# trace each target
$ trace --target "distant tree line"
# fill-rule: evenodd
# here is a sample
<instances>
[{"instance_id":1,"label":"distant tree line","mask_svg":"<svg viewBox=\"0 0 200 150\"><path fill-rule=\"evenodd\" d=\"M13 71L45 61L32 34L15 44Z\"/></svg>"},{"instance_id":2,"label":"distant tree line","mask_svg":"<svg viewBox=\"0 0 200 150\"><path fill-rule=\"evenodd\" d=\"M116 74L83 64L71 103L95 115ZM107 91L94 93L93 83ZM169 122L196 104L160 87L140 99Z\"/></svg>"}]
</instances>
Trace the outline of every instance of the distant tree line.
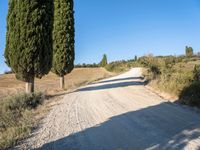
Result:
<instances>
[{"instance_id":1,"label":"distant tree line","mask_svg":"<svg viewBox=\"0 0 200 150\"><path fill-rule=\"evenodd\" d=\"M79 64L75 65L75 68L95 68L100 67L99 64L93 63L94 64L90 64L82 63L84 64Z\"/></svg>"},{"instance_id":2,"label":"distant tree line","mask_svg":"<svg viewBox=\"0 0 200 150\"><path fill-rule=\"evenodd\" d=\"M102 59L99 64L94 63L92 64L85 64L87 63L79 64L75 65L75 68L91 68L104 67L108 64L107 57L107 56L108 55L104 54Z\"/></svg>"}]
</instances>

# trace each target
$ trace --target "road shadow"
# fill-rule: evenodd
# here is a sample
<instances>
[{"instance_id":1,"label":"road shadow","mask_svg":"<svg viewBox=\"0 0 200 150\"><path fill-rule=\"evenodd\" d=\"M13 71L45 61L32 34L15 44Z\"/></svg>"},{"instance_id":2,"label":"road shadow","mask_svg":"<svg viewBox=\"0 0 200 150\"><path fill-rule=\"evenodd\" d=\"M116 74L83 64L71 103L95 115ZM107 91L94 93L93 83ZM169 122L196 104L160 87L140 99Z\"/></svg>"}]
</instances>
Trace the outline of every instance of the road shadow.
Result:
<instances>
[{"instance_id":1,"label":"road shadow","mask_svg":"<svg viewBox=\"0 0 200 150\"><path fill-rule=\"evenodd\" d=\"M174 105L170 103L161 103L161 104L154 106L149 107L139 110L126 113L116 116L112 117L108 120L102 123L84 130L76 133L46 144L36 150L45 150L49 149L62 150L141 150L149 148L156 149L166 149L173 150L175 149L179 150L184 149L187 145L189 141L193 140L197 140L200 136L200 119L198 115L189 111L185 111L182 107ZM196 148L200 150L200 147Z\"/></svg>"},{"instance_id":2,"label":"road shadow","mask_svg":"<svg viewBox=\"0 0 200 150\"><path fill-rule=\"evenodd\" d=\"M141 80L144 78L140 77L127 77L129 78L124 78L114 79L102 81L96 82L91 84L107 83L110 82L122 81L127 80Z\"/></svg>"},{"instance_id":3,"label":"road shadow","mask_svg":"<svg viewBox=\"0 0 200 150\"><path fill-rule=\"evenodd\" d=\"M67 94L71 94L68 92L60 92L53 94L49 94L44 97L47 99L47 100L58 97L65 96Z\"/></svg>"},{"instance_id":4,"label":"road shadow","mask_svg":"<svg viewBox=\"0 0 200 150\"><path fill-rule=\"evenodd\" d=\"M90 91L94 91L101 90L110 89L122 87L134 86L138 86L145 85L145 81L141 80L143 79L139 77L138 78L134 78L135 77L131 78L123 78L114 80L110 80L94 83L93 84L88 86L88 87L79 88L79 89L75 91L77 92ZM112 81L119 81L116 83L111 83L109 82L114 82ZM131 81L126 81L129 80Z\"/></svg>"}]
</instances>

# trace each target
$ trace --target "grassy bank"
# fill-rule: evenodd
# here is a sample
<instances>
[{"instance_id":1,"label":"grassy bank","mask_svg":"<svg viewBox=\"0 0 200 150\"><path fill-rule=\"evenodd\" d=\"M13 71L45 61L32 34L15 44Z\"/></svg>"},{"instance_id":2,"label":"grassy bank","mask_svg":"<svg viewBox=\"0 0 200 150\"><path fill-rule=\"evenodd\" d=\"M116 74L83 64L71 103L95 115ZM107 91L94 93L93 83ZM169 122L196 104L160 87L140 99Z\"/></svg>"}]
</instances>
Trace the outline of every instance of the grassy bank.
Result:
<instances>
[{"instance_id":1,"label":"grassy bank","mask_svg":"<svg viewBox=\"0 0 200 150\"><path fill-rule=\"evenodd\" d=\"M149 85L156 89L157 90L168 93L173 96L179 97L179 101L185 104L195 106L200 106L200 95L199 97L200 89L199 79L200 75L200 67L199 69L200 58L196 57L191 58L183 57L175 57L172 56L168 57L143 57L140 59L140 63L144 66L148 68L144 75L149 82Z\"/></svg>"},{"instance_id":2,"label":"grassy bank","mask_svg":"<svg viewBox=\"0 0 200 150\"><path fill-rule=\"evenodd\" d=\"M7 98L0 101L0 149L3 149L14 146L18 141L23 139L27 137L30 133L35 124L33 117L34 115L34 111L38 106L38 105L42 104L44 99L44 95L42 93L38 93L36 94L24 94Z\"/></svg>"},{"instance_id":3,"label":"grassy bank","mask_svg":"<svg viewBox=\"0 0 200 150\"><path fill-rule=\"evenodd\" d=\"M105 69L110 72L121 73L127 71L132 68L134 67L138 67L142 66L138 61L132 60L127 60L129 61L121 60L123 61L118 61L112 62L106 65Z\"/></svg>"},{"instance_id":4,"label":"grassy bank","mask_svg":"<svg viewBox=\"0 0 200 150\"><path fill-rule=\"evenodd\" d=\"M152 87L157 91L166 93L172 96L173 97L177 97L180 101L181 102L188 105L196 106L200 107L200 66L199 68L200 62L200 57L198 56L189 57L183 56L176 57L174 56L166 56L154 57L150 55L149 56L145 56L141 57L136 61L135 60L123 61L119 61L113 62L109 64L105 67L108 71L120 73L129 70L130 68L137 67L142 67L146 68L144 74L144 75L147 80L149 84L148 85Z\"/></svg>"},{"instance_id":5,"label":"grassy bank","mask_svg":"<svg viewBox=\"0 0 200 150\"><path fill-rule=\"evenodd\" d=\"M65 78L66 83L65 84L65 89L70 89L75 88L81 84L87 83L95 80L104 78L108 77L112 75L111 73L102 68L75 68L71 73L66 75ZM3 74L5 75L0 75L0 101L5 97L9 95L15 95L23 92L25 88L25 83L16 79L14 74ZM59 77L52 73L49 73L49 74L41 79L36 79L35 82L35 89L36 91L40 91L49 94L53 94L59 92L60 87L59 84Z\"/></svg>"}]
</instances>

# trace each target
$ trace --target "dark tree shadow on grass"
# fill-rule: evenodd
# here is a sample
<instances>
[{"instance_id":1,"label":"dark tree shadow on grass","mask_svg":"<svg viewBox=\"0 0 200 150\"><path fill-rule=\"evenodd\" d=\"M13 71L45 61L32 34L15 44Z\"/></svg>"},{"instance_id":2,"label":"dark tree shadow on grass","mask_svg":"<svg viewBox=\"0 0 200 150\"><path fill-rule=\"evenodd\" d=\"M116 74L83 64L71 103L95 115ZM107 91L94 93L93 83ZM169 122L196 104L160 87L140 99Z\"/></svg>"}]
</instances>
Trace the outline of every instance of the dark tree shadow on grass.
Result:
<instances>
[{"instance_id":1,"label":"dark tree shadow on grass","mask_svg":"<svg viewBox=\"0 0 200 150\"><path fill-rule=\"evenodd\" d=\"M186 147L189 141L197 139L200 137L200 117L196 114L192 112L185 111L185 109L179 106L168 103L162 103L155 106L148 107L140 110L130 112L116 116L112 117L108 120L100 124L69 136L56 140L44 145L37 150L47 149L64 150L141 150L149 148L161 150L159 149L175 149L180 150ZM200 149L200 147L197 148Z\"/></svg>"}]
</instances>

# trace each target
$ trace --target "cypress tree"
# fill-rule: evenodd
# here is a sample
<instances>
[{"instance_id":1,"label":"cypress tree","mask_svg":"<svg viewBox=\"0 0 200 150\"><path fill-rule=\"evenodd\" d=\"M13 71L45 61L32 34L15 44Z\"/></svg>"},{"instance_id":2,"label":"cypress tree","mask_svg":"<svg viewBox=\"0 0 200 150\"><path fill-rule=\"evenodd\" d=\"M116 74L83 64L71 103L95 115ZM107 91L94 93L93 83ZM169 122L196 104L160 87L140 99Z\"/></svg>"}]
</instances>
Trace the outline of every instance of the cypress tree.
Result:
<instances>
[{"instance_id":1,"label":"cypress tree","mask_svg":"<svg viewBox=\"0 0 200 150\"><path fill-rule=\"evenodd\" d=\"M186 51L186 56L188 57L192 57L193 55L193 48L191 47L186 46L185 53Z\"/></svg>"},{"instance_id":2,"label":"cypress tree","mask_svg":"<svg viewBox=\"0 0 200 150\"><path fill-rule=\"evenodd\" d=\"M137 55L136 54L134 60L137 61L138 59Z\"/></svg>"},{"instance_id":3,"label":"cypress tree","mask_svg":"<svg viewBox=\"0 0 200 150\"><path fill-rule=\"evenodd\" d=\"M9 7L7 19L7 29L6 40L5 57L7 65L10 67L15 74L17 79L21 80L26 82L26 92L34 92L34 77L40 78L49 72L51 68L52 64L52 44L53 6L53 0L9 0Z\"/></svg>"},{"instance_id":4,"label":"cypress tree","mask_svg":"<svg viewBox=\"0 0 200 150\"><path fill-rule=\"evenodd\" d=\"M107 58L106 54L104 54L102 59L100 63L101 68L102 67L105 67L107 64Z\"/></svg>"},{"instance_id":5,"label":"cypress tree","mask_svg":"<svg viewBox=\"0 0 200 150\"><path fill-rule=\"evenodd\" d=\"M72 71L74 67L74 45L75 41L74 39L75 35L74 22L73 0L54 0L54 19L53 38L53 64L52 71L60 77L60 86L63 90L64 86L64 76Z\"/></svg>"}]
</instances>

